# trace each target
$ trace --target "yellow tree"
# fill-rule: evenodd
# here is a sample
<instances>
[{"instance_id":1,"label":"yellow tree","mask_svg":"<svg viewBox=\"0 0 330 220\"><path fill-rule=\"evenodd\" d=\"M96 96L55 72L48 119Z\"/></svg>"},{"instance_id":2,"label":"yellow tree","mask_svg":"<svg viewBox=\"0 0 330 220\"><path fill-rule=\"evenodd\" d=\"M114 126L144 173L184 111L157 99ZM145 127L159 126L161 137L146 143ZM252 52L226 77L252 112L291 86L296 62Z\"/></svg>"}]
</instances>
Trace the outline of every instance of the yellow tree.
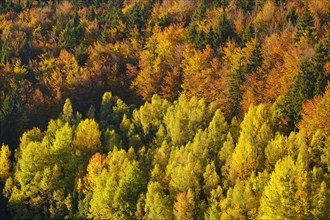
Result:
<instances>
[{"instance_id":1,"label":"yellow tree","mask_svg":"<svg viewBox=\"0 0 330 220\"><path fill-rule=\"evenodd\" d=\"M265 105L260 105L256 107L251 106L248 112L245 116L243 121L241 124L241 130L237 145L233 153L232 157L230 173L230 179L234 182L236 178L246 179L254 172L262 171L264 164L264 150L267 145L268 141L272 140L273 132L271 126L271 119L269 111Z\"/></svg>"},{"instance_id":2,"label":"yellow tree","mask_svg":"<svg viewBox=\"0 0 330 220\"><path fill-rule=\"evenodd\" d=\"M0 182L4 182L9 176L10 174L10 170L11 164L9 158L11 153L8 145L3 145L1 146L0 155Z\"/></svg>"}]
</instances>

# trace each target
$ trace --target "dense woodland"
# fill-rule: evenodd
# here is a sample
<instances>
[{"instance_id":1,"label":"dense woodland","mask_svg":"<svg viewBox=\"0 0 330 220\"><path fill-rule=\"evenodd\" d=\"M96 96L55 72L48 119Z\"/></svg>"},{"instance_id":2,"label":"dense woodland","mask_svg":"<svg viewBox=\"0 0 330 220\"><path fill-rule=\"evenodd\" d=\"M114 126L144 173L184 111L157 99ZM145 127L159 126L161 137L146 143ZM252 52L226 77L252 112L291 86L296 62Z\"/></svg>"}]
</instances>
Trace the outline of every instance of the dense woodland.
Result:
<instances>
[{"instance_id":1,"label":"dense woodland","mask_svg":"<svg viewBox=\"0 0 330 220\"><path fill-rule=\"evenodd\" d=\"M183 219L330 219L330 0L88 0L50 1L18 0L5 0L0 2L0 147L0 218L11 219L151 219L157 220Z\"/></svg>"}]
</instances>

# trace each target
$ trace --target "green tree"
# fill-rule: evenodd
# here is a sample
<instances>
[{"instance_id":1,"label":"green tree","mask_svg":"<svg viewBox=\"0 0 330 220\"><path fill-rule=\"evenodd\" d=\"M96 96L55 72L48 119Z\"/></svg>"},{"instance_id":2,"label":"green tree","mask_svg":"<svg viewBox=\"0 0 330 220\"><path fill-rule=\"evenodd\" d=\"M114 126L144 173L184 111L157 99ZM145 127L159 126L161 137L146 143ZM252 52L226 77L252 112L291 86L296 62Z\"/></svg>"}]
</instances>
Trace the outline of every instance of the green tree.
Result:
<instances>
[{"instance_id":1,"label":"green tree","mask_svg":"<svg viewBox=\"0 0 330 220\"><path fill-rule=\"evenodd\" d=\"M295 40L296 42L300 42L303 38L309 40L314 41L315 39L315 34L316 36L315 30L314 19L309 10L308 3L306 2L300 15L298 18L297 23L296 29Z\"/></svg>"},{"instance_id":2,"label":"green tree","mask_svg":"<svg viewBox=\"0 0 330 220\"><path fill-rule=\"evenodd\" d=\"M189 100L186 96L183 95L177 100L173 106L169 107L166 114L164 118L164 122L168 133L174 145L178 146L186 144L188 141L192 140L199 128L200 129L204 130L210 122L212 114L206 103L203 99L198 100L195 96Z\"/></svg>"},{"instance_id":3,"label":"green tree","mask_svg":"<svg viewBox=\"0 0 330 220\"><path fill-rule=\"evenodd\" d=\"M118 21L123 18L122 7L123 9L123 1L119 0L109 0L107 4L107 10L103 15L102 20L101 18L101 23L103 23L107 25L111 28L116 28L118 24Z\"/></svg>"},{"instance_id":4,"label":"green tree","mask_svg":"<svg viewBox=\"0 0 330 220\"><path fill-rule=\"evenodd\" d=\"M259 42L257 40L254 45L254 47L250 56L248 59L247 64L246 70L248 74L254 73L257 69L257 68L261 66L263 60L261 52L261 46Z\"/></svg>"},{"instance_id":5,"label":"green tree","mask_svg":"<svg viewBox=\"0 0 330 220\"><path fill-rule=\"evenodd\" d=\"M59 39L59 43L61 46L62 47L66 49L74 49L80 43L84 36L84 29L80 22L80 20L79 16L77 12L76 11L73 15L73 16L69 22L68 22L63 30L60 34Z\"/></svg>"},{"instance_id":6,"label":"green tree","mask_svg":"<svg viewBox=\"0 0 330 220\"><path fill-rule=\"evenodd\" d=\"M148 186L148 190L146 196L146 203L145 208L146 216L148 219L157 220L162 220L173 219L172 210L172 203L171 198L170 196L166 194L166 189L158 182L149 182Z\"/></svg>"},{"instance_id":7,"label":"green tree","mask_svg":"<svg viewBox=\"0 0 330 220\"><path fill-rule=\"evenodd\" d=\"M229 84L230 82L230 87L229 91L230 101L232 111L231 115L232 117L237 116L240 111L241 107L241 103L242 95L240 91L241 86L245 80L245 76L244 72L243 67L240 60L238 67L234 69Z\"/></svg>"},{"instance_id":8,"label":"green tree","mask_svg":"<svg viewBox=\"0 0 330 220\"><path fill-rule=\"evenodd\" d=\"M226 42L228 38L230 38L234 37L234 32L232 27L227 18L227 16L225 12L222 12L219 17L217 25L214 31L213 39L212 42L213 48L219 48L219 46Z\"/></svg>"},{"instance_id":9,"label":"green tree","mask_svg":"<svg viewBox=\"0 0 330 220\"><path fill-rule=\"evenodd\" d=\"M28 64L29 59L32 48L30 46L29 42L27 38L24 38L22 42L18 52L22 62L22 64Z\"/></svg>"},{"instance_id":10,"label":"green tree","mask_svg":"<svg viewBox=\"0 0 330 220\"><path fill-rule=\"evenodd\" d=\"M255 1L253 0L239 0L238 3L239 6L243 9L247 11L249 11L253 10L255 5Z\"/></svg>"},{"instance_id":11,"label":"green tree","mask_svg":"<svg viewBox=\"0 0 330 220\"><path fill-rule=\"evenodd\" d=\"M244 47L246 43L250 41L251 38L255 37L255 29L253 24L251 22L250 25L249 23L247 27L246 27L242 36L242 47Z\"/></svg>"},{"instance_id":12,"label":"green tree","mask_svg":"<svg viewBox=\"0 0 330 220\"><path fill-rule=\"evenodd\" d=\"M149 18L149 12L148 8L144 5L139 3L135 3L132 7L131 6L125 15L125 18L127 26L126 25L127 31L128 33L132 32L135 26L140 31L146 26L148 18Z\"/></svg>"},{"instance_id":13,"label":"green tree","mask_svg":"<svg viewBox=\"0 0 330 220\"><path fill-rule=\"evenodd\" d=\"M2 63L6 63L7 61L11 61L10 60L14 55L14 49L12 45L11 40L9 36L7 36L7 37L2 45L1 52L1 58L0 62Z\"/></svg>"},{"instance_id":14,"label":"green tree","mask_svg":"<svg viewBox=\"0 0 330 220\"><path fill-rule=\"evenodd\" d=\"M217 110L214 115L211 122L209 124L208 128L205 130L207 134L207 137L210 143L208 143L208 150L211 157L215 159L217 157L218 153L226 140L227 134L229 130L229 127L225 118L221 110Z\"/></svg>"}]
</instances>

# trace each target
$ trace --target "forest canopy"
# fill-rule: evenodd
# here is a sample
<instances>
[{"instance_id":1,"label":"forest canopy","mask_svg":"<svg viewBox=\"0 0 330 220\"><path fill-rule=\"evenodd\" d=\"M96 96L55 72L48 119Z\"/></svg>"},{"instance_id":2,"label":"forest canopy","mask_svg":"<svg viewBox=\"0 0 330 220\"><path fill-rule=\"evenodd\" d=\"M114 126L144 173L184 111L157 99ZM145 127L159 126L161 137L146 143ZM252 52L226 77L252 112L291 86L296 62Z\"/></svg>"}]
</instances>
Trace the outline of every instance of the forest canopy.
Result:
<instances>
[{"instance_id":1,"label":"forest canopy","mask_svg":"<svg viewBox=\"0 0 330 220\"><path fill-rule=\"evenodd\" d=\"M0 2L0 215L8 219L141 219L330 219L330 40L330 0L107 0L73 0L61 1L7 0Z\"/></svg>"}]
</instances>

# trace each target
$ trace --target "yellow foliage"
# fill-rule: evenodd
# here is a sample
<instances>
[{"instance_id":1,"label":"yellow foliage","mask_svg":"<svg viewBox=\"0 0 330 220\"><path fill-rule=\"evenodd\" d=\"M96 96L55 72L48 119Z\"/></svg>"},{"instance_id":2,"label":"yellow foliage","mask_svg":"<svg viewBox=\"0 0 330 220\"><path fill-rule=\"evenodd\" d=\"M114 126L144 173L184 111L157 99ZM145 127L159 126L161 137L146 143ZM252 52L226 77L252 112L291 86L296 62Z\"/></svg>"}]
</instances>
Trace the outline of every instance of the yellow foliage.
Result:
<instances>
[{"instance_id":1,"label":"yellow foliage","mask_svg":"<svg viewBox=\"0 0 330 220\"><path fill-rule=\"evenodd\" d=\"M8 146L6 145L2 145L0 152L0 182L3 182L8 178L10 174L10 170L11 164L9 158L11 153Z\"/></svg>"},{"instance_id":2,"label":"yellow foliage","mask_svg":"<svg viewBox=\"0 0 330 220\"><path fill-rule=\"evenodd\" d=\"M276 6L274 2L272 1L267 1L264 6L263 8L257 15L254 19L254 23L257 30L261 31L262 30L267 29L273 26L272 21L274 18L274 17L276 10Z\"/></svg>"}]
</instances>

